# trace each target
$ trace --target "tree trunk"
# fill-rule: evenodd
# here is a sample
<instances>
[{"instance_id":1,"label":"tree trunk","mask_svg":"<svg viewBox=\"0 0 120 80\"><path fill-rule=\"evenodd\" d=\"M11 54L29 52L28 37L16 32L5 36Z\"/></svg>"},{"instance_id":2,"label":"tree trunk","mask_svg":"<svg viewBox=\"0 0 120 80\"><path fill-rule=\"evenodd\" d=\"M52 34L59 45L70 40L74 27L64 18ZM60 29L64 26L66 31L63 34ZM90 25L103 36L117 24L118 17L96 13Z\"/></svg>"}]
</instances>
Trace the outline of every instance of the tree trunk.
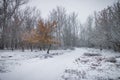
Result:
<instances>
[{"instance_id":1,"label":"tree trunk","mask_svg":"<svg viewBox=\"0 0 120 80\"><path fill-rule=\"evenodd\" d=\"M40 45L39 48L40 52L42 49Z\"/></svg>"},{"instance_id":2,"label":"tree trunk","mask_svg":"<svg viewBox=\"0 0 120 80\"><path fill-rule=\"evenodd\" d=\"M51 47L51 45L50 43L48 50L47 49L47 53L48 55Z\"/></svg>"},{"instance_id":3,"label":"tree trunk","mask_svg":"<svg viewBox=\"0 0 120 80\"><path fill-rule=\"evenodd\" d=\"M3 39L1 39L0 48L2 51L4 48L4 44Z\"/></svg>"},{"instance_id":4,"label":"tree trunk","mask_svg":"<svg viewBox=\"0 0 120 80\"><path fill-rule=\"evenodd\" d=\"M24 46L22 46L22 52L24 52Z\"/></svg>"},{"instance_id":5,"label":"tree trunk","mask_svg":"<svg viewBox=\"0 0 120 80\"><path fill-rule=\"evenodd\" d=\"M32 44L30 45L31 53L33 51L33 47Z\"/></svg>"},{"instance_id":6,"label":"tree trunk","mask_svg":"<svg viewBox=\"0 0 120 80\"><path fill-rule=\"evenodd\" d=\"M22 52L24 52L24 46L23 41L21 44Z\"/></svg>"}]
</instances>

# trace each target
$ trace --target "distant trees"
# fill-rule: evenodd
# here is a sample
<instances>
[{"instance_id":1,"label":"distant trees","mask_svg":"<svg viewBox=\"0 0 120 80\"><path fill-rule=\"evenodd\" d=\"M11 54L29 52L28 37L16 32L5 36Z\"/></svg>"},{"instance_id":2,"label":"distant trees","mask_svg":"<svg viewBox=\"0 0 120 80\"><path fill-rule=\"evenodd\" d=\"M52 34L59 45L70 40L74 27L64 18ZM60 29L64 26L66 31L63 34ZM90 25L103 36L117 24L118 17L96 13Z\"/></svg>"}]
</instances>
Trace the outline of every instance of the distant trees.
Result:
<instances>
[{"instance_id":1,"label":"distant trees","mask_svg":"<svg viewBox=\"0 0 120 80\"><path fill-rule=\"evenodd\" d=\"M21 10L20 14L22 21L22 23L20 27L21 31L20 29L20 33L19 37L20 35L19 43L18 43L21 48L24 49L24 48L31 49L32 51L32 46L33 48L32 44L31 44L28 42L29 43L23 42L23 37L22 39L23 33L26 33L25 39L28 35L26 34L31 34L31 32L35 31L33 29L37 26L39 18L40 19L41 19L41 15L40 11L35 8L26 7L24 10Z\"/></svg>"},{"instance_id":2,"label":"distant trees","mask_svg":"<svg viewBox=\"0 0 120 80\"><path fill-rule=\"evenodd\" d=\"M63 33L63 28L65 27L66 19L67 16L65 8L60 7L56 7L58 8L52 10L49 15L49 19L52 21L57 21L57 27L55 37L56 35L56 37L59 41L60 42L62 43L58 45L62 47L64 45L62 37Z\"/></svg>"},{"instance_id":3,"label":"distant trees","mask_svg":"<svg viewBox=\"0 0 120 80\"><path fill-rule=\"evenodd\" d=\"M1 2L0 0L1 5L0 6L0 12L1 12L0 16L1 20L1 22L0 26L1 24L0 28L1 32L0 45L0 49L4 49L4 48L8 47L8 43L9 35L8 37L9 33L9 28L10 30L9 26L12 26L9 24L11 24L13 16L15 13L19 8L19 7L27 2L26 0L2 0Z\"/></svg>"},{"instance_id":4,"label":"distant trees","mask_svg":"<svg viewBox=\"0 0 120 80\"><path fill-rule=\"evenodd\" d=\"M88 36L88 40L87 38L88 43L94 45L94 47L105 48L110 49L114 49L116 51L120 51L120 2L115 3L113 6L110 6L103 10L97 13L95 12L93 20L92 19L91 20L89 16L88 21L88 28L84 28L83 30L84 30L86 34L86 35L83 36ZM94 28L91 28L91 22L93 25L92 27ZM86 29L88 31L85 31ZM87 46L89 46L88 44Z\"/></svg>"},{"instance_id":5,"label":"distant trees","mask_svg":"<svg viewBox=\"0 0 120 80\"><path fill-rule=\"evenodd\" d=\"M47 52L48 54L51 46L55 48L63 48L78 47L82 46L87 47L93 47L100 48L102 51L102 48L113 49L116 51L120 51L120 3L119 1L115 4L112 6L110 6L101 11L97 12L94 13L94 15L90 15L87 20L85 24L81 24L79 20L78 21L78 16L75 12L68 14L66 12L65 8L61 7L57 7L51 11L48 17L48 19L42 19L41 16L40 11L35 8L33 8L27 7L22 9L20 8L23 4L27 3L27 0L4 0L0 1L0 49L12 49L10 50L18 49L22 48L22 50L27 49L31 49L31 51L34 49L48 49Z\"/></svg>"},{"instance_id":6,"label":"distant trees","mask_svg":"<svg viewBox=\"0 0 120 80\"><path fill-rule=\"evenodd\" d=\"M57 7L57 8L52 10L49 15L48 20L43 20L40 15L40 11L35 8L25 7L27 8L20 9L21 6L27 2L27 0L2 0L0 5L0 49L11 49L11 50L23 48L22 49L24 52L24 49L31 49L32 52L33 48L45 49L49 46L47 45L53 45L53 43L57 43L58 44L56 48L62 47L60 48L67 47L79 46L78 45L77 41L79 41L79 36L78 24L77 14L73 13L72 13L69 15L67 14L65 9L61 7ZM50 46L48 49L48 54L49 52ZM54 46L56 46L55 44Z\"/></svg>"},{"instance_id":7,"label":"distant trees","mask_svg":"<svg viewBox=\"0 0 120 80\"><path fill-rule=\"evenodd\" d=\"M54 9L50 12L49 18L51 21L55 21L53 20L57 21L57 27L56 36L61 43L59 47L61 46L62 47L73 47L78 46L79 42L78 43L79 37L79 31L78 26L79 28L78 23L77 14L73 12L74 13L68 14L67 14L65 9L61 7L56 7L58 8Z\"/></svg>"},{"instance_id":8,"label":"distant trees","mask_svg":"<svg viewBox=\"0 0 120 80\"><path fill-rule=\"evenodd\" d=\"M80 32L80 41L81 45L80 43L81 46L92 47L94 46L93 43L94 40L93 39L94 35L93 34L94 27L93 26L94 22L93 24L94 20L92 15L90 15L87 19L86 23L85 24L80 26L81 27Z\"/></svg>"},{"instance_id":9,"label":"distant trees","mask_svg":"<svg viewBox=\"0 0 120 80\"><path fill-rule=\"evenodd\" d=\"M104 39L103 44L100 44L104 47L102 48L113 48L113 49L118 51L119 49L120 51L120 41L119 43L120 37L120 23L119 25L120 17L120 12L119 14L120 8L120 2L118 2L112 6L107 8L103 10L98 14L97 13L96 20L96 29L99 30L98 33L104 35L102 36ZM101 29L102 32L100 32Z\"/></svg>"},{"instance_id":10,"label":"distant trees","mask_svg":"<svg viewBox=\"0 0 120 80\"><path fill-rule=\"evenodd\" d=\"M40 11L34 8L27 7L22 9L20 9L20 7L28 2L28 0L4 0L0 1L0 14L1 12L0 17L0 49L12 49L12 50L16 49L20 49L22 46L22 41L21 37L22 33L28 30L30 30L34 28L37 24L38 19L40 19L41 18L40 13ZM28 47L30 46L26 45L23 47L28 46Z\"/></svg>"}]
</instances>

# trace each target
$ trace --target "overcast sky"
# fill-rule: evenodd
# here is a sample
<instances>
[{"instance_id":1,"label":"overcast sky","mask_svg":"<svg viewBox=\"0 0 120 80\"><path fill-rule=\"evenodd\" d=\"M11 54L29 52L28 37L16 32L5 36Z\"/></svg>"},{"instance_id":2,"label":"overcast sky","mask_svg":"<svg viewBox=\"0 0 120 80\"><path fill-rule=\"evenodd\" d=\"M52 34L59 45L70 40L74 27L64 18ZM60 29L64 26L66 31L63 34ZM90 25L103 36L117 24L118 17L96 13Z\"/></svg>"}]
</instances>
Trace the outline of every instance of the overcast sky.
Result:
<instances>
[{"instance_id":1,"label":"overcast sky","mask_svg":"<svg viewBox=\"0 0 120 80\"><path fill-rule=\"evenodd\" d=\"M30 6L34 6L38 8L39 9L40 9L42 17L46 18L51 10L55 8L57 7L55 6L60 6L64 7L67 11L67 13L74 12L78 13L80 21L83 23L84 23L86 19L89 15L94 13L94 11L99 11L103 9L109 5L111 5L117 1L119 0L29 0L29 1L28 5Z\"/></svg>"}]
</instances>

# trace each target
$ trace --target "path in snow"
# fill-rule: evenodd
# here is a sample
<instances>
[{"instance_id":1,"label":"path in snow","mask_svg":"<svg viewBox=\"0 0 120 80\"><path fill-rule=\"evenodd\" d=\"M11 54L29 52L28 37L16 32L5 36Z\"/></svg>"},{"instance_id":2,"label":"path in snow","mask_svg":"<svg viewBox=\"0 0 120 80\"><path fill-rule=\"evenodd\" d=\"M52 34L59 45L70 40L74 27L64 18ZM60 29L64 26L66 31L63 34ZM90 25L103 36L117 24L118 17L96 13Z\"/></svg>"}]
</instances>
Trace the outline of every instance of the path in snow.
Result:
<instances>
[{"instance_id":1,"label":"path in snow","mask_svg":"<svg viewBox=\"0 0 120 80\"><path fill-rule=\"evenodd\" d=\"M21 64L21 66L17 66L12 72L0 74L1 79L4 80L58 80L60 78L64 71L67 66L73 66L72 63L73 65L73 61L83 53L84 53L85 50L81 49L75 49L77 50L67 53L64 54L59 56L54 56L56 57L41 60L38 58L33 59L29 60L26 61Z\"/></svg>"}]
</instances>

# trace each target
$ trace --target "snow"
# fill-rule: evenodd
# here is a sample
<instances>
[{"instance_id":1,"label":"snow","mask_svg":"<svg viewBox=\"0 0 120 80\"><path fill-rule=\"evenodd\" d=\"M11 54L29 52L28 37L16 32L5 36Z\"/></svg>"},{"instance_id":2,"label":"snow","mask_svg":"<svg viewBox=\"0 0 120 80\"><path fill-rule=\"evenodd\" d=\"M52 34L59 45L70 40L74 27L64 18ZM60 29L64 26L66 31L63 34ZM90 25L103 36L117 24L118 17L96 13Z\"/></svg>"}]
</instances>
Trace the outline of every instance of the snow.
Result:
<instances>
[{"instance_id":1,"label":"snow","mask_svg":"<svg viewBox=\"0 0 120 80\"><path fill-rule=\"evenodd\" d=\"M0 66L4 67L3 70L6 70L6 67L8 71L4 72L0 72L0 80L106 80L111 79L116 80L120 80L120 53L117 53L111 50L106 50L100 51L99 49L87 48L77 48L74 50L52 50L50 54L48 56L45 51L37 51L37 50L32 52L28 51L23 52L19 51L0 51ZM99 54L101 54L101 56L85 56L84 53ZM110 62L106 59L110 59L108 58L113 57L116 59L116 62Z\"/></svg>"}]
</instances>

